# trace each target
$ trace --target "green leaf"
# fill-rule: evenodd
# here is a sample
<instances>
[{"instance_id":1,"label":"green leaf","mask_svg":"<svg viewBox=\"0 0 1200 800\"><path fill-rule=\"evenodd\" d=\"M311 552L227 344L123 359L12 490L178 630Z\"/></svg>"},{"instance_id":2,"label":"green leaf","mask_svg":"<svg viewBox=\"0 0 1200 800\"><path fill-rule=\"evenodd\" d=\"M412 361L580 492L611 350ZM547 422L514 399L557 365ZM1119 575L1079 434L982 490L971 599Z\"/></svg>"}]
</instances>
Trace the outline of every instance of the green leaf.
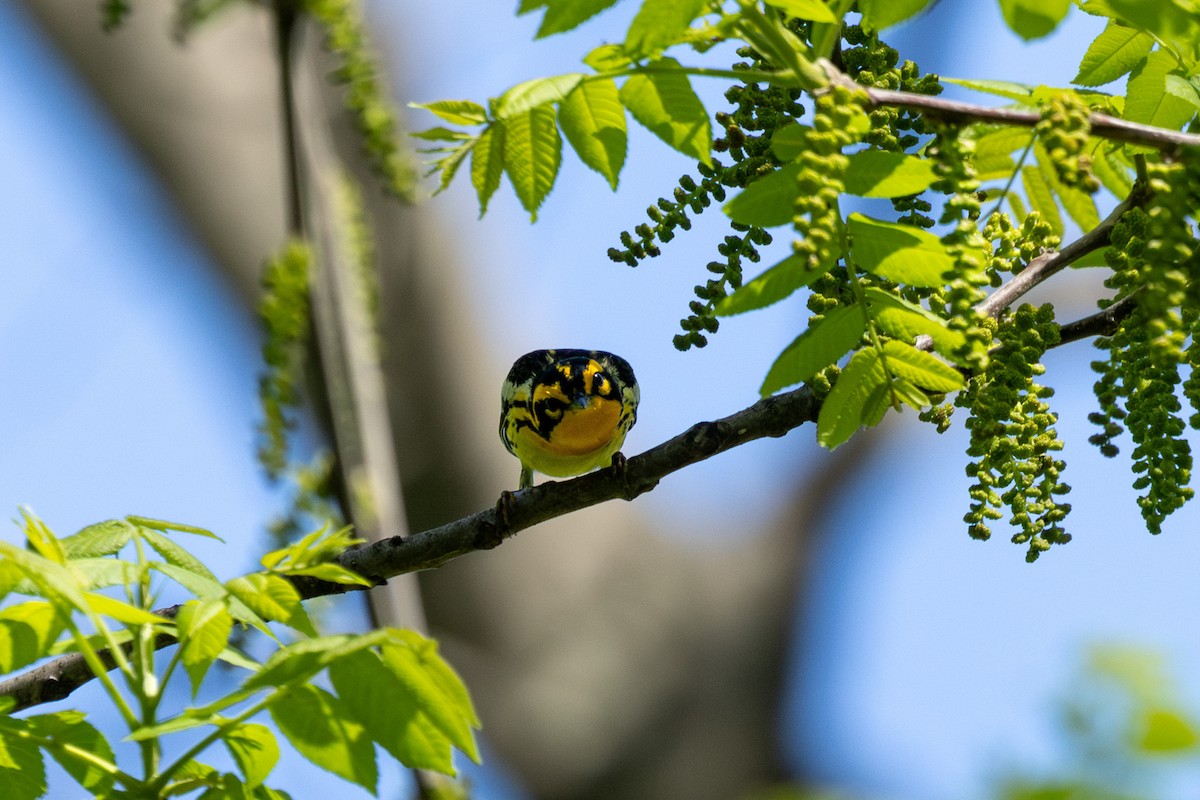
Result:
<instances>
[{"instance_id":1,"label":"green leaf","mask_svg":"<svg viewBox=\"0 0 1200 800\"><path fill-rule=\"evenodd\" d=\"M1142 713L1140 722L1141 734L1138 741L1138 747L1144 751L1157 754L1179 754L1183 752L1196 750L1200 740L1196 728L1187 720L1172 710L1161 708L1151 708Z\"/></svg>"},{"instance_id":2,"label":"green leaf","mask_svg":"<svg viewBox=\"0 0 1200 800\"><path fill-rule=\"evenodd\" d=\"M126 520L139 528L148 529L164 533L170 531L186 533L212 539L223 542L223 539L207 529L175 522L133 515L127 515Z\"/></svg>"},{"instance_id":3,"label":"green leaf","mask_svg":"<svg viewBox=\"0 0 1200 800\"><path fill-rule=\"evenodd\" d=\"M715 303L715 311L718 316L730 316L765 307L786 298L799 289L808 285L829 270L835 262L830 261L815 269L806 269L806 260L797 255L792 255L773 266L754 279Z\"/></svg>"},{"instance_id":4,"label":"green leaf","mask_svg":"<svg viewBox=\"0 0 1200 800\"><path fill-rule=\"evenodd\" d=\"M1110 20L1105 28L1090 45L1081 62L1079 70L1072 82L1078 85L1094 87L1101 86L1117 79L1133 70L1150 52L1154 43L1153 36Z\"/></svg>"},{"instance_id":5,"label":"green leaf","mask_svg":"<svg viewBox=\"0 0 1200 800\"><path fill-rule=\"evenodd\" d=\"M472 138L449 150L448 154L433 163L431 169L427 172L426 176L436 173L440 173L438 186L432 194L436 195L445 190L450 184L467 155L471 152L476 139Z\"/></svg>"},{"instance_id":6,"label":"green leaf","mask_svg":"<svg viewBox=\"0 0 1200 800\"><path fill-rule=\"evenodd\" d=\"M856 265L871 273L895 282L921 287L939 287L945 284L947 277L955 268L955 260L936 236L917 228L873 219L858 213L852 213L847 220L847 228L850 241L850 251Z\"/></svg>"},{"instance_id":7,"label":"green leaf","mask_svg":"<svg viewBox=\"0 0 1200 800\"><path fill-rule=\"evenodd\" d=\"M106 796L113 785L116 770L114 753L104 735L84 719L84 713L79 711L63 711L55 713L31 716L25 720L37 735L53 740L57 745L69 745L89 754L91 758L82 757L63 747L46 748L48 753L86 790L94 796ZM110 770L97 763L96 759L108 763Z\"/></svg>"},{"instance_id":8,"label":"green leaf","mask_svg":"<svg viewBox=\"0 0 1200 800\"><path fill-rule=\"evenodd\" d=\"M1094 175L1100 180L1101 184L1117 197L1126 197L1131 190L1133 183L1129 167L1121 160L1114 148L1105 148L1093 158L1092 167Z\"/></svg>"},{"instance_id":9,"label":"green leaf","mask_svg":"<svg viewBox=\"0 0 1200 800\"><path fill-rule=\"evenodd\" d=\"M268 636L274 637L274 635L261 617L235 596L231 596L226 587L214 578L209 578L171 564L151 563L151 568L171 578L200 599L214 598L219 599L227 599L228 609L237 621L251 625Z\"/></svg>"},{"instance_id":10,"label":"green leaf","mask_svg":"<svg viewBox=\"0 0 1200 800\"><path fill-rule=\"evenodd\" d=\"M175 618L181 644L181 657L191 683L193 699L197 695L200 685L212 664L226 648L232 629L233 619L222 602L214 599L190 601L181 606Z\"/></svg>"},{"instance_id":11,"label":"green leaf","mask_svg":"<svg viewBox=\"0 0 1200 800\"><path fill-rule=\"evenodd\" d=\"M689 79L673 58L665 57L654 61L644 71L635 73L629 77L619 91L619 98L638 122L675 149L706 164L711 164L711 129L708 114L692 88Z\"/></svg>"},{"instance_id":12,"label":"green leaf","mask_svg":"<svg viewBox=\"0 0 1200 800\"><path fill-rule=\"evenodd\" d=\"M857 345L866 329L866 318L860 305L839 306L828 313L818 322L811 325L780 354L772 365L760 388L760 394L767 396L783 388L808 380L820 370L834 363Z\"/></svg>"},{"instance_id":13,"label":"green leaf","mask_svg":"<svg viewBox=\"0 0 1200 800\"><path fill-rule=\"evenodd\" d=\"M879 353L873 348L867 348L855 353L839 376L833 388L823 401L817 423L817 440L823 446L832 450L850 438L863 423L864 410L869 400L878 387L886 383L887 377L880 362Z\"/></svg>"},{"instance_id":14,"label":"green leaf","mask_svg":"<svg viewBox=\"0 0 1200 800\"><path fill-rule=\"evenodd\" d=\"M870 31L879 31L910 18L923 10L929 4L931 0L859 0L858 6L863 16L862 25Z\"/></svg>"},{"instance_id":15,"label":"green leaf","mask_svg":"<svg viewBox=\"0 0 1200 800\"><path fill-rule=\"evenodd\" d=\"M838 19L824 2L820 0L764 0L767 4L784 12L786 16L823 23L837 23Z\"/></svg>"},{"instance_id":16,"label":"green leaf","mask_svg":"<svg viewBox=\"0 0 1200 800\"><path fill-rule=\"evenodd\" d=\"M442 119L453 124L470 126L486 123L488 118L486 109L478 103L468 100L441 100L428 103L409 103L409 107L430 111Z\"/></svg>"},{"instance_id":17,"label":"green leaf","mask_svg":"<svg viewBox=\"0 0 1200 800\"><path fill-rule=\"evenodd\" d=\"M47 787L44 761L38 746L21 735L31 726L24 720L2 717L0 721L0 780L5 800L36 800L44 795Z\"/></svg>"},{"instance_id":18,"label":"green leaf","mask_svg":"<svg viewBox=\"0 0 1200 800\"><path fill-rule=\"evenodd\" d=\"M456 129L451 129L441 126L436 126L422 131L412 132L408 134L411 137L427 141L443 141L458 142L474 140L476 137L468 132Z\"/></svg>"},{"instance_id":19,"label":"green leaf","mask_svg":"<svg viewBox=\"0 0 1200 800\"><path fill-rule=\"evenodd\" d=\"M264 619L283 622L294 629L313 637L316 632L303 606L298 592L290 582L279 576L259 573L254 573L232 579L225 584L226 589L254 613Z\"/></svg>"},{"instance_id":20,"label":"green leaf","mask_svg":"<svg viewBox=\"0 0 1200 800\"><path fill-rule=\"evenodd\" d=\"M625 51L622 45L609 43L597 46L582 59L585 64L597 72L609 72L623 69L631 65L633 61Z\"/></svg>"},{"instance_id":21,"label":"green leaf","mask_svg":"<svg viewBox=\"0 0 1200 800\"><path fill-rule=\"evenodd\" d=\"M378 777L373 743L362 725L351 718L336 697L317 687L309 685L292 686L269 705L269 711L277 727L302 756L314 764L375 793Z\"/></svg>"},{"instance_id":22,"label":"green leaf","mask_svg":"<svg viewBox=\"0 0 1200 800\"><path fill-rule=\"evenodd\" d=\"M844 177L846 192L857 196L879 198L890 198L917 194L928 188L936 179L932 164L929 160L898 153L869 149L848 155L848 167Z\"/></svg>"},{"instance_id":23,"label":"green leaf","mask_svg":"<svg viewBox=\"0 0 1200 800\"><path fill-rule=\"evenodd\" d=\"M0 674L15 671L43 657L65 627L65 618L52 604L42 601L30 601L10 606L0 610Z\"/></svg>"},{"instance_id":24,"label":"green leaf","mask_svg":"<svg viewBox=\"0 0 1200 800\"><path fill-rule=\"evenodd\" d=\"M127 603L105 595L93 592L86 592L85 596L89 607L96 613L104 615L127 625L152 625L168 623L167 619Z\"/></svg>"},{"instance_id":25,"label":"green leaf","mask_svg":"<svg viewBox=\"0 0 1200 800\"><path fill-rule=\"evenodd\" d=\"M504 166L505 130L503 123L495 123L487 127L480 135L471 149L471 180L478 198L481 218L486 212L488 202L498 187Z\"/></svg>"},{"instance_id":26,"label":"green leaf","mask_svg":"<svg viewBox=\"0 0 1200 800\"><path fill-rule=\"evenodd\" d=\"M42 557L60 565L66 563L67 557L61 542L42 520L38 518L26 509L21 509L22 519L20 526L30 547Z\"/></svg>"},{"instance_id":27,"label":"green leaf","mask_svg":"<svg viewBox=\"0 0 1200 800\"><path fill-rule=\"evenodd\" d=\"M1200 109L1200 99L1195 88L1181 75L1176 71L1177 65L1172 55L1163 49L1152 52L1131 74L1127 86L1125 109L1125 119L1167 129L1180 130Z\"/></svg>"},{"instance_id":28,"label":"green leaf","mask_svg":"<svg viewBox=\"0 0 1200 800\"><path fill-rule=\"evenodd\" d=\"M950 329L946 320L920 306L913 304L877 287L867 287L864 292L868 304L870 317L881 331L894 338L912 343L918 336L925 335L931 338L937 351L948 358L966 342L962 332Z\"/></svg>"},{"instance_id":29,"label":"green leaf","mask_svg":"<svg viewBox=\"0 0 1200 800\"><path fill-rule=\"evenodd\" d=\"M1182 44L1194 39L1200 26L1200 17L1194 0L1108 0L1107 4L1111 10L1133 26L1149 32L1168 42Z\"/></svg>"},{"instance_id":30,"label":"green leaf","mask_svg":"<svg viewBox=\"0 0 1200 800\"><path fill-rule=\"evenodd\" d=\"M412 769L428 769L449 775L455 775L450 741L427 716L420 711L415 699L373 650L363 650L330 666L329 673L331 682L339 698L355 720L363 724L369 735L403 765Z\"/></svg>"},{"instance_id":31,"label":"green leaf","mask_svg":"<svg viewBox=\"0 0 1200 800\"><path fill-rule=\"evenodd\" d=\"M931 406L931 401L926 393L903 378L898 378L890 382L889 388L892 395L895 399L919 411Z\"/></svg>"},{"instance_id":32,"label":"green leaf","mask_svg":"<svg viewBox=\"0 0 1200 800\"><path fill-rule=\"evenodd\" d=\"M328 562L307 567L295 568L289 568L283 571L287 576L307 576L334 583L371 587L376 584L347 568L335 563Z\"/></svg>"},{"instance_id":33,"label":"green leaf","mask_svg":"<svg viewBox=\"0 0 1200 800\"><path fill-rule=\"evenodd\" d=\"M116 554L132 538L133 526L126 521L113 519L87 526L76 533L61 540L62 547L69 559L75 559L106 556Z\"/></svg>"},{"instance_id":34,"label":"green leaf","mask_svg":"<svg viewBox=\"0 0 1200 800\"><path fill-rule=\"evenodd\" d=\"M694 19L704 11L706 4L705 0L644 0L629 28L624 43L624 50L634 60L659 56L663 50L680 41Z\"/></svg>"},{"instance_id":35,"label":"green leaf","mask_svg":"<svg viewBox=\"0 0 1200 800\"><path fill-rule=\"evenodd\" d=\"M882 354L885 369L890 375L907 380L916 386L936 393L945 393L961 389L964 384L964 378L960 372L929 353L918 350L910 344L892 339L883 343Z\"/></svg>"},{"instance_id":36,"label":"green leaf","mask_svg":"<svg viewBox=\"0 0 1200 800\"><path fill-rule=\"evenodd\" d=\"M572 29L615 4L616 0L538 0L532 3L522 3L518 10L518 14L523 14L538 8L544 7L546 11L535 37L542 38Z\"/></svg>"},{"instance_id":37,"label":"green leaf","mask_svg":"<svg viewBox=\"0 0 1200 800\"><path fill-rule=\"evenodd\" d=\"M67 613L74 610L87 610L88 604L83 593L80 578L60 563L43 557L26 549L0 540L0 563L7 563L13 568L19 569L24 578L30 582L31 586L30 590L21 589L29 593L35 593L47 599L61 611Z\"/></svg>"},{"instance_id":38,"label":"green leaf","mask_svg":"<svg viewBox=\"0 0 1200 800\"><path fill-rule=\"evenodd\" d=\"M561 157L561 144L553 107L546 104L505 119L504 168L524 208L530 213L532 221L536 221L538 209L552 188L558 173Z\"/></svg>"},{"instance_id":39,"label":"green leaf","mask_svg":"<svg viewBox=\"0 0 1200 800\"><path fill-rule=\"evenodd\" d=\"M577 87L585 76L580 73L569 73L563 75L534 79L518 84L505 92L496 103L494 112L497 119L506 120L526 114L533 110L550 104L559 103Z\"/></svg>"},{"instance_id":40,"label":"green leaf","mask_svg":"<svg viewBox=\"0 0 1200 800\"><path fill-rule=\"evenodd\" d=\"M1027 197L1033 210L1038 212L1049 225L1055 234L1061 236L1063 229L1063 223L1049 183L1044 173L1039 166L1027 166L1022 169L1022 183Z\"/></svg>"},{"instance_id":41,"label":"green leaf","mask_svg":"<svg viewBox=\"0 0 1200 800\"><path fill-rule=\"evenodd\" d=\"M771 148L777 158L782 162L788 162L792 161L808 149L807 137L812 129L793 120L775 131L771 138Z\"/></svg>"},{"instance_id":42,"label":"green leaf","mask_svg":"<svg viewBox=\"0 0 1200 800\"><path fill-rule=\"evenodd\" d=\"M139 532L143 539L170 564L202 577L215 581L216 577L206 565L172 539L153 530L143 530Z\"/></svg>"},{"instance_id":43,"label":"green leaf","mask_svg":"<svg viewBox=\"0 0 1200 800\"><path fill-rule=\"evenodd\" d=\"M1044 37L1053 31L1065 16L1070 7L1070 0L998 0L1007 26L1023 39L1028 40Z\"/></svg>"},{"instance_id":44,"label":"green leaf","mask_svg":"<svg viewBox=\"0 0 1200 800\"><path fill-rule=\"evenodd\" d=\"M383 644L381 654L384 665L392 672L412 698L417 708L456 747L474 761L479 762L479 755L471 728L479 723L465 691L455 675L459 689L448 692L443 680L445 672L454 674L436 652L436 642L411 634L419 638L406 642L390 641ZM393 634L411 633L392 630Z\"/></svg>"},{"instance_id":45,"label":"green leaf","mask_svg":"<svg viewBox=\"0 0 1200 800\"><path fill-rule=\"evenodd\" d=\"M259 786L268 776L279 760L280 751L274 734L265 725L250 723L243 723L223 733L222 739L244 778L248 788Z\"/></svg>"},{"instance_id":46,"label":"green leaf","mask_svg":"<svg viewBox=\"0 0 1200 800\"><path fill-rule=\"evenodd\" d=\"M939 82L954 84L976 91L1006 98L1017 101L1024 105L1032 105L1033 87L1013 82L982 79L958 79L940 75Z\"/></svg>"},{"instance_id":47,"label":"green leaf","mask_svg":"<svg viewBox=\"0 0 1200 800\"><path fill-rule=\"evenodd\" d=\"M799 192L798 177L801 166L795 163L786 165L755 180L724 205L723 210L734 222L766 228L791 223L795 214L795 202Z\"/></svg>"},{"instance_id":48,"label":"green leaf","mask_svg":"<svg viewBox=\"0 0 1200 800\"><path fill-rule=\"evenodd\" d=\"M1014 151L1026 149L1034 135L1032 130L1008 126L989 131L978 136L975 140L974 156L978 159L989 159L1001 155L1011 155Z\"/></svg>"},{"instance_id":49,"label":"green leaf","mask_svg":"<svg viewBox=\"0 0 1200 800\"><path fill-rule=\"evenodd\" d=\"M607 78L582 82L564 99L559 108L558 121L563 133L584 164L604 176L615 191L619 176L625 160L627 149L627 136L625 112L614 81Z\"/></svg>"},{"instance_id":50,"label":"green leaf","mask_svg":"<svg viewBox=\"0 0 1200 800\"><path fill-rule=\"evenodd\" d=\"M267 686L283 686L307 681L331 664L360 650L381 644L388 639L388 632L383 629L364 634L319 636L294 642L274 652L260 670L243 682L242 691L252 692Z\"/></svg>"}]
</instances>

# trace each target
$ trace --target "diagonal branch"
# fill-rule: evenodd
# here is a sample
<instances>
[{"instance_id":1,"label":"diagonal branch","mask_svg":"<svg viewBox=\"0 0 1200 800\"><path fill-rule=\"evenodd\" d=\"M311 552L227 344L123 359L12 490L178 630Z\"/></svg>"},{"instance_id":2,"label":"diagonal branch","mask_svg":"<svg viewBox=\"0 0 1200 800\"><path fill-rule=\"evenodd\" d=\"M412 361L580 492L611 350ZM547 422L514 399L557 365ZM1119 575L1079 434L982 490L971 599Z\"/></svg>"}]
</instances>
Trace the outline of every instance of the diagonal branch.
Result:
<instances>
[{"instance_id":1,"label":"diagonal branch","mask_svg":"<svg viewBox=\"0 0 1200 800\"><path fill-rule=\"evenodd\" d=\"M993 107L910 92L861 86L826 61L824 67L832 82L866 93L870 104L876 107L896 107L917 110L927 116L961 124L976 122L994 123L1022 127L1033 127L1041 120L1041 114L1035 110ZM1168 155L1176 155L1185 148L1200 148L1200 135L1157 127L1125 120L1101 113L1089 114L1090 132L1097 137L1155 148Z\"/></svg>"}]
</instances>

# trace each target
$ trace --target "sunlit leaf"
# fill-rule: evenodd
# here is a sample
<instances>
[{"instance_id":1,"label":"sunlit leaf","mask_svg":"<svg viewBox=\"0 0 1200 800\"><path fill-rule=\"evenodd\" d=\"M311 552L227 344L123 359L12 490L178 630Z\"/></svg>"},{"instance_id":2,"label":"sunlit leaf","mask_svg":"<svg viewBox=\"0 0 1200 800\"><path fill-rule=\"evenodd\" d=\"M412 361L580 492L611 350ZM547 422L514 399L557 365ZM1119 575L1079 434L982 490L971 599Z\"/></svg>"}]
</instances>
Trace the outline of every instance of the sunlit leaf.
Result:
<instances>
[{"instance_id":1,"label":"sunlit leaf","mask_svg":"<svg viewBox=\"0 0 1200 800\"><path fill-rule=\"evenodd\" d=\"M831 260L816 269L807 269L807 259L796 254L786 258L722 299L715 304L716 315L729 316L765 307L781 300L825 274L835 263Z\"/></svg>"},{"instance_id":2,"label":"sunlit leaf","mask_svg":"<svg viewBox=\"0 0 1200 800\"><path fill-rule=\"evenodd\" d=\"M863 412L869 399L879 386L886 382L887 377L880 362L879 353L873 348L865 348L854 355L840 374L833 388L823 401L817 424L817 441L824 446L832 450L847 440L863 425Z\"/></svg>"},{"instance_id":3,"label":"sunlit leaf","mask_svg":"<svg viewBox=\"0 0 1200 800\"><path fill-rule=\"evenodd\" d=\"M638 59L658 56L666 48L680 41L691 22L705 10L706 0L644 0L630 25L624 44L624 49L631 58Z\"/></svg>"},{"instance_id":4,"label":"sunlit leaf","mask_svg":"<svg viewBox=\"0 0 1200 800\"><path fill-rule=\"evenodd\" d=\"M558 173L561 157L561 144L553 106L543 105L505 119L504 168L523 206L535 222L538 209L552 188Z\"/></svg>"},{"instance_id":5,"label":"sunlit leaf","mask_svg":"<svg viewBox=\"0 0 1200 800\"><path fill-rule=\"evenodd\" d=\"M1178 65L1169 51L1155 50L1131 73L1127 86L1125 109L1125 116L1128 120L1164 128L1178 130L1200 110L1200 98L1195 87L1178 71Z\"/></svg>"},{"instance_id":6,"label":"sunlit leaf","mask_svg":"<svg viewBox=\"0 0 1200 800\"><path fill-rule=\"evenodd\" d=\"M580 73L570 73L550 77L534 79L520 83L506 91L496 102L494 111L496 118L506 120L526 114L535 109L551 104L560 102L578 86L585 76Z\"/></svg>"},{"instance_id":7,"label":"sunlit leaf","mask_svg":"<svg viewBox=\"0 0 1200 800\"><path fill-rule=\"evenodd\" d=\"M707 112L692 88L688 77L673 58L665 57L652 62L642 71L631 75L620 89L619 98L638 122L675 149L706 164L711 164L711 126Z\"/></svg>"},{"instance_id":8,"label":"sunlit leaf","mask_svg":"<svg viewBox=\"0 0 1200 800\"><path fill-rule=\"evenodd\" d=\"M844 178L846 192L857 196L879 198L890 198L917 194L928 188L936 178L931 161L901 153L869 149L851 154L848 158L848 165Z\"/></svg>"},{"instance_id":9,"label":"sunlit leaf","mask_svg":"<svg viewBox=\"0 0 1200 800\"><path fill-rule=\"evenodd\" d=\"M236 763L249 789L260 785L274 768L279 759L280 751L274 734L266 726L253 723L243 723L223 733L222 740Z\"/></svg>"},{"instance_id":10,"label":"sunlit leaf","mask_svg":"<svg viewBox=\"0 0 1200 800\"><path fill-rule=\"evenodd\" d=\"M363 725L353 720L333 695L313 685L292 686L268 708L278 729L305 759L322 768L374 792L378 778L374 746Z\"/></svg>"},{"instance_id":11,"label":"sunlit leaf","mask_svg":"<svg viewBox=\"0 0 1200 800\"><path fill-rule=\"evenodd\" d=\"M105 796L113 786L116 769L114 753L106 738L97 728L85 721L83 712L70 710L28 717L26 721L39 736L52 740L58 746L46 750L85 790L98 797ZM75 749L60 746L69 745Z\"/></svg>"},{"instance_id":12,"label":"sunlit leaf","mask_svg":"<svg viewBox=\"0 0 1200 800\"><path fill-rule=\"evenodd\" d=\"M427 110L448 122L459 125L473 125L484 124L487 120L487 111L481 104L468 100L441 100L428 103L410 103L408 107Z\"/></svg>"},{"instance_id":13,"label":"sunlit leaf","mask_svg":"<svg viewBox=\"0 0 1200 800\"><path fill-rule=\"evenodd\" d=\"M835 363L859 342L866 330L866 318L862 307L858 305L837 307L829 312L819 321L811 325L780 354L772 365L759 391L764 397L784 388L808 380L820 370Z\"/></svg>"},{"instance_id":14,"label":"sunlit leaf","mask_svg":"<svg viewBox=\"0 0 1200 800\"><path fill-rule=\"evenodd\" d=\"M1117 79L1133 70L1149 53L1155 43L1152 35L1110 20L1105 28L1090 45L1081 62L1079 70L1072 83L1085 86L1101 86Z\"/></svg>"},{"instance_id":15,"label":"sunlit leaf","mask_svg":"<svg viewBox=\"0 0 1200 800\"><path fill-rule=\"evenodd\" d=\"M222 602L212 599L197 601L190 601L181 606L175 619L180 638L182 661L190 679L194 699L204 678L213 663L226 648L232 629L233 619Z\"/></svg>"},{"instance_id":16,"label":"sunlit leaf","mask_svg":"<svg viewBox=\"0 0 1200 800\"><path fill-rule=\"evenodd\" d=\"M906 379L916 386L933 392L944 393L960 390L964 384L964 378L960 372L929 353L917 349L908 343L893 339L883 343L882 354L884 367L890 375Z\"/></svg>"},{"instance_id":17,"label":"sunlit leaf","mask_svg":"<svg viewBox=\"0 0 1200 800\"><path fill-rule=\"evenodd\" d=\"M612 188L616 189L620 172L624 164L627 148L626 116L615 83L611 78L581 82L561 103L558 114L558 122L567 140L585 164L605 177Z\"/></svg>"},{"instance_id":18,"label":"sunlit leaf","mask_svg":"<svg viewBox=\"0 0 1200 800\"><path fill-rule=\"evenodd\" d=\"M955 261L937 237L923 230L910 226L873 219L854 212L848 217L847 224L851 254L856 265L871 273L899 283L925 287L941 287L955 267Z\"/></svg>"},{"instance_id":19,"label":"sunlit leaf","mask_svg":"<svg viewBox=\"0 0 1200 800\"><path fill-rule=\"evenodd\" d=\"M726 203L723 210L734 222L766 228L790 223L795 215L795 202L799 193L798 176L801 168L800 164L788 164L756 180Z\"/></svg>"},{"instance_id":20,"label":"sunlit leaf","mask_svg":"<svg viewBox=\"0 0 1200 800\"><path fill-rule=\"evenodd\" d=\"M488 203L499 185L504 166L505 124L497 122L489 126L481 133L471 149L471 182L476 191L480 209L480 218L486 213Z\"/></svg>"},{"instance_id":21,"label":"sunlit leaf","mask_svg":"<svg viewBox=\"0 0 1200 800\"><path fill-rule=\"evenodd\" d=\"M1043 37L1052 32L1066 15L1071 5L1070 0L999 0L1004 19L1009 28L1025 40L1030 40Z\"/></svg>"},{"instance_id":22,"label":"sunlit leaf","mask_svg":"<svg viewBox=\"0 0 1200 800\"><path fill-rule=\"evenodd\" d=\"M869 30L876 31L881 30L915 16L930 4L931 0L859 0L858 7L863 16L862 25Z\"/></svg>"},{"instance_id":23,"label":"sunlit leaf","mask_svg":"<svg viewBox=\"0 0 1200 800\"><path fill-rule=\"evenodd\" d=\"M822 0L764 0L767 4L784 12L787 16L822 23L838 23L837 18Z\"/></svg>"}]
</instances>

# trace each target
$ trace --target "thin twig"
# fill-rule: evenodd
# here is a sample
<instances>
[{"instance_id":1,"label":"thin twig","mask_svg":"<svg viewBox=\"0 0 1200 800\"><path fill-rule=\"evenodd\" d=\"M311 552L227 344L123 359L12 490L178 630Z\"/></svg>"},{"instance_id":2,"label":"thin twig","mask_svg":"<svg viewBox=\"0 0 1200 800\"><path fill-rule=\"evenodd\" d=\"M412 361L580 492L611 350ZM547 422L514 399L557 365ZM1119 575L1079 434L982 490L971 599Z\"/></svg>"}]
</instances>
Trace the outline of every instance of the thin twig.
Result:
<instances>
[{"instance_id":1,"label":"thin twig","mask_svg":"<svg viewBox=\"0 0 1200 800\"><path fill-rule=\"evenodd\" d=\"M991 317L996 317L1035 287L1061 270L1092 252L1108 245L1111 232L1124 213L1132 207L1144 202L1145 194L1138 183L1100 224L1060 250L1046 252L1032 259L1027 266L989 296L976 307L979 313Z\"/></svg>"},{"instance_id":2,"label":"thin twig","mask_svg":"<svg viewBox=\"0 0 1200 800\"><path fill-rule=\"evenodd\" d=\"M1023 127L1033 127L1041 120L1039 111L985 106L977 104L908 92L861 86L843 75L837 80L865 92L873 106L899 107L919 110L928 116L959 123L988 122ZM1169 155L1177 154L1182 148L1200 148L1200 135L1161 128L1120 119L1101 113L1093 113L1088 117L1092 135L1109 140L1132 143L1155 148Z\"/></svg>"}]
</instances>

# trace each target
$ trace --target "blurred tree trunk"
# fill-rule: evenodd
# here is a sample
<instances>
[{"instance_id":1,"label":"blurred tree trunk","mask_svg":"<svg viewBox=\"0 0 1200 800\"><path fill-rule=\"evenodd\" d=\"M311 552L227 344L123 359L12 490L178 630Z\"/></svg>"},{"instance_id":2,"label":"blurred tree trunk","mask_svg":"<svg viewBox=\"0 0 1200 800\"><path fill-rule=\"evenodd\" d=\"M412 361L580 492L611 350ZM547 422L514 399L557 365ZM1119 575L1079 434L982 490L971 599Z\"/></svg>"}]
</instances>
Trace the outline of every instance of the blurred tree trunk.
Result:
<instances>
[{"instance_id":1,"label":"blurred tree trunk","mask_svg":"<svg viewBox=\"0 0 1200 800\"><path fill-rule=\"evenodd\" d=\"M739 536L735 547L690 547L685 536L652 532L634 504L609 504L545 525L490 552L469 556L421 578L431 629L473 690L489 744L531 794L554 798L732 797L787 776L778 755L779 698L786 676L786 655L815 519L862 450L842 447L817 482L780 501L780 521L756 537ZM49 36L153 167L187 220L247 305L256 302L260 266L285 240L285 223L278 74L271 21L262 7L238 3L182 46L171 38L171 3L136 3L128 20L115 34L102 33L94 3L82 9L78 0L23 0ZM422 530L494 503L500 488L512 486L516 469L493 435L481 441L465 432L495 427L499 389L493 378L504 373L509 357L495 352L464 309L465 279L431 210L403 207L368 188L381 268L381 313L393 425L411 530ZM343 159L371 188L332 87L325 94L325 112L304 124L333 125ZM310 30L303 67L324 76L329 66Z\"/></svg>"}]
</instances>

